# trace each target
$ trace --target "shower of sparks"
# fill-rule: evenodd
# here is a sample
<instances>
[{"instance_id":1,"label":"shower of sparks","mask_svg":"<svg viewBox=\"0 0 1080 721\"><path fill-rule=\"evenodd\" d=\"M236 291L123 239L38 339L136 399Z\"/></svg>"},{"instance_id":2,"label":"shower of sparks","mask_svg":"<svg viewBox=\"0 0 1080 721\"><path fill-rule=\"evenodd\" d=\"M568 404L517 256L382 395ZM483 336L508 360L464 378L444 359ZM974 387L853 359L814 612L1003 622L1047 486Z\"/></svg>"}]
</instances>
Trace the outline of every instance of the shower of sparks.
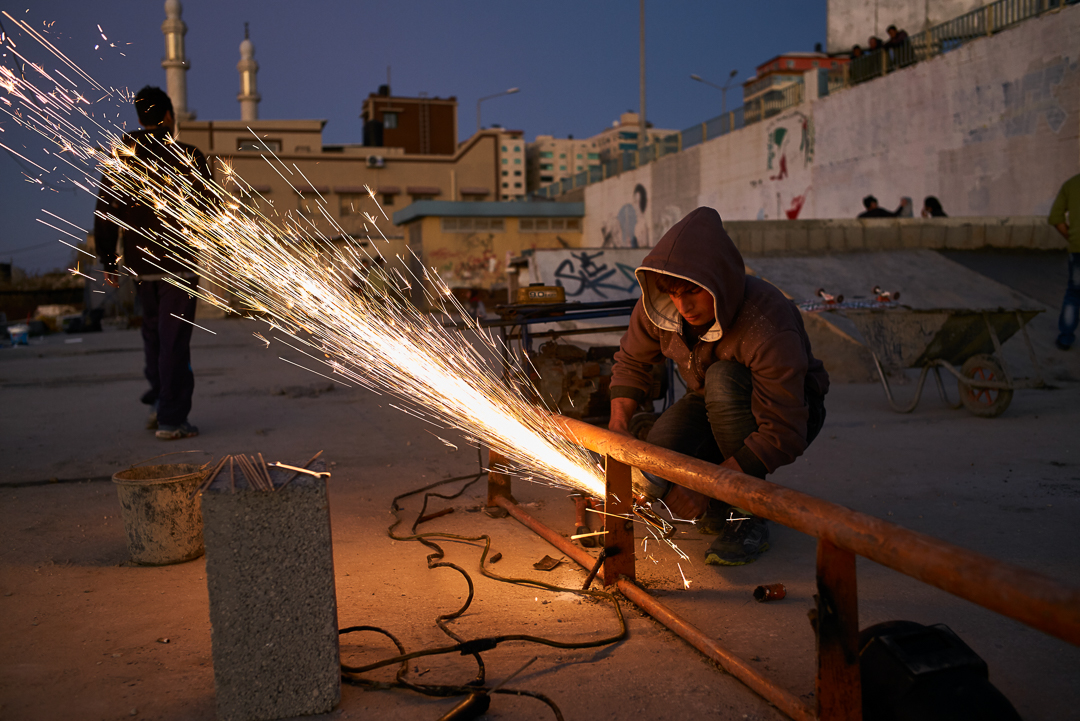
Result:
<instances>
[{"instance_id":1,"label":"shower of sparks","mask_svg":"<svg viewBox=\"0 0 1080 721\"><path fill-rule=\"evenodd\" d=\"M326 367L336 383L346 379L375 392L397 396L406 412L436 427L460 430L471 443L484 443L509 461L500 471L602 497L605 489L603 471L583 447L566 439L558 416L537 407L530 399L539 397L522 368L510 368L504 377L486 361L486 354L500 355L500 343L465 310L433 268L407 274L377 265L382 253L357 242L336 221L321 197L305 197L310 213L281 213L226 163L219 163L218 181L200 191L192 183L193 172L177 172L167 163L137 157L124 141L122 129L104 119L87 96L119 105L131 103L131 92L103 87L33 29L4 11L3 15L89 88L85 94L55 81L43 65L31 63L9 41L6 49L26 64L26 77L0 64L0 109L20 125L43 136L52 146L51 157L63 161L66 180L93 196L99 172L111 178L118 198L130 197L155 209L163 221L164 232L142 231L118 223L146 240L140 250L156 264L158 258L145 247L156 243L156 250L204 278L199 287L189 292L222 309L263 323L294 342L286 344ZM312 186L295 165L290 168L265 147L264 159L299 195ZM194 162L168 137L153 152L194 171ZM466 340L463 333L441 326L446 315L463 317L466 331L487 345L482 351ZM635 513L658 540L670 527L646 513ZM424 313L408 298L420 296L442 313ZM373 214L363 213L377 236L385 240ZM315 221L320 217L331 229L323 233ZM336 236L347 240L340 246L329 239ZM370 187L367 195L378 205Z\"/></svg>"},{"instance_id":2,"label":"shower of sparks","mask_svg":"<svg viewBox=\"0 0 1080 721\"><path fill-rule=\"evenodd\" d=\"M195 327L210 333L216 335L217 333L211 330L177 315L174 313L170 313L171 316L175 318L191 325Z\"/></svg>"}]
</instances>

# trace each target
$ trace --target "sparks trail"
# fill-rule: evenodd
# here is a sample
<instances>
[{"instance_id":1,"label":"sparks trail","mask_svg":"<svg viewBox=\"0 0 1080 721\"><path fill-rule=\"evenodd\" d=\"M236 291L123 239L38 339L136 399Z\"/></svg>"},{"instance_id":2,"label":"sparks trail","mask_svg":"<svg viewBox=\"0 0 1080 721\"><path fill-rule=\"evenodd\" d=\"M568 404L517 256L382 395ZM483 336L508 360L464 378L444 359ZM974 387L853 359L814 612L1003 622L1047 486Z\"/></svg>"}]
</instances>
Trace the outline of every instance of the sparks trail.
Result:
<instances>
[{"instance_id":1,"label":"sparks trail","mask_svg":"<svg viewBox=\"0 0 1080 721\"><path fill-rule=\"evenodd\" d=\"M513 367L506 379L490 367L481 351L457 333L443 328L438 315L421 312L406 296L410 292L444 313L458 314L489 352L500 350L498 343L460 304L433 268L408 276L382 269L374 262L383 255L357 246L325 206L322 196L306 199L313 211L281 214L229 165L220 161L218 178L204 189L194 187L189 176L170 167L194 167L168 135L145 158L136 156L119 127L94 120L91 103L69 87L61 88L39 64L34 75L22 78L0 65L1 112L46 139L83 178L75 185L92 193L98 172L108 177L118 198L130 197L153 208L163 220L164 232L139 231L147 258L170 257L207 281L189 292L224 310L266 323L310 351L304 354L325 365L333 381L349 381L398 397L407 412L436 426L456 429L500 453L509 462L504 471L540 482L570 487L597 497L604 496L603 472L585 449L565 439L558 416L534 406L520 389L539 399L525 372ZM21 22L6 16L58 59L112 103L130 102L129 93L104 88ZM267 148L263 159L303 198L292 179L303 176L298 167L289 168ZM658 539L668 530L639 515ZM373 213L364 213L367 221L384 240ZM334 235L346 239L342 247L329 240ZM319 217L331 228L327 233L319 230ZM90 125L89 133L71 119Z\"/></svg>"}]
</instances>

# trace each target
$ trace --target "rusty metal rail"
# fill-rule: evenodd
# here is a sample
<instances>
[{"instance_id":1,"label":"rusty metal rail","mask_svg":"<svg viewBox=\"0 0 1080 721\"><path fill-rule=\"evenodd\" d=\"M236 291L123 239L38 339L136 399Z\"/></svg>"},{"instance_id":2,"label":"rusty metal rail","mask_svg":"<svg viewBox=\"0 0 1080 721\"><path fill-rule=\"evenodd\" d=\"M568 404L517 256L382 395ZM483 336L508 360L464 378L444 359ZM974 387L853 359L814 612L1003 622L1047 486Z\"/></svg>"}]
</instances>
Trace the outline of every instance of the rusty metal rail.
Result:
<instances>
[{"instance_id":1,"label":"rusty metal rail","mask_svg":"<svg viewBox=\"0 0 1080 721\"><path fill-rule=\"evenodd\" d=\"M817 538L817 606L814 623L817 646L816 710L811 708L671 611L634 583L634 543L632 523L605 515L605 544L620 551L604 560L602 577L606 586L616 585L625 596L789 716L800 721L861 719L861 702L857 640L859 631L855 558L856 554L1080 647L1080 588L1070 587L1041 574L1009 564L812 496L568 418L561 418L566 438L607 457L607 501L614 514L631 498L630 466L637 467ZM511 495L510 478L500 473L490 473L488 505L503 509L587 569L596 559L521 509Z\"/></svg>"}]
</instances>

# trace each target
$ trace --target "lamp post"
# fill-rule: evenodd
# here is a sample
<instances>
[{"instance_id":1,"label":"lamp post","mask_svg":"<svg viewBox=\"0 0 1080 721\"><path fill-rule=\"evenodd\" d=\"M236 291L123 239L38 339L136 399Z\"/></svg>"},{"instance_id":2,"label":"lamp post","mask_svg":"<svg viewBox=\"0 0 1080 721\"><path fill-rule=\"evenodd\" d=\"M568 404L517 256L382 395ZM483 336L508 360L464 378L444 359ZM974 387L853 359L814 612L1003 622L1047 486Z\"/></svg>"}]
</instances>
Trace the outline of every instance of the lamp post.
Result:
<instances>
[{"instance_id":1,"label":"lamp post","mask_svg":"<svg viewBox=\"0 0 1080 721\"><path fill-rule=\"evenodd\" d=\"M721 91L722 95L722 114L726 113L726 91L730 86L738 72L737 70L732 70L729 75L726 83L722 86L717 85L695 74L690 75L691 79L708 85Z\"/></svg>"},{"instance_id":2,"label":"lamp post","mask_svg":"<svg viewBox=\"0 0 1080 721\"><path fill-rule=\"evenodd\" d=\"M477 131L481 131L481 104L483 101L506 95L518 93L520 89L516 87L514 87L502 92L479 98L477 102Z\"/></svg>"}]
</instances>

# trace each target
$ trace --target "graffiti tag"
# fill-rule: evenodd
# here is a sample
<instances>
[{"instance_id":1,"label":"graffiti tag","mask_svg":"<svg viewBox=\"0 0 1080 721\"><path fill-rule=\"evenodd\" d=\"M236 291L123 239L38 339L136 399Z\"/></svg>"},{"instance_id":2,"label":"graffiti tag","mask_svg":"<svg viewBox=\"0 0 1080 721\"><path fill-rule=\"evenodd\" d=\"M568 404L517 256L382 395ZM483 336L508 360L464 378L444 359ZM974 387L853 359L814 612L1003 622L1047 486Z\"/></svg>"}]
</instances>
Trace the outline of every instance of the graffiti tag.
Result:
<instances>
[{"instance_id":1,"label":"graffiti tag","mask_svg":"<svg viewBox=\"0 0 1080 721\"><path fill-rule=\"evenodd\" d=\"M585 251L578 253L571 253L571 257L563 260L555 270L556 285L564 286L566 297L576 297L589 290L604 298L609 296L603 291L611 291L623 294L632 292L637 286L633 267L617 262L610 268L607 263L599 262L604 257L604 250L592 252ZM568 284L577 283L576 287Z\"/></svg>"}]
</instances>

